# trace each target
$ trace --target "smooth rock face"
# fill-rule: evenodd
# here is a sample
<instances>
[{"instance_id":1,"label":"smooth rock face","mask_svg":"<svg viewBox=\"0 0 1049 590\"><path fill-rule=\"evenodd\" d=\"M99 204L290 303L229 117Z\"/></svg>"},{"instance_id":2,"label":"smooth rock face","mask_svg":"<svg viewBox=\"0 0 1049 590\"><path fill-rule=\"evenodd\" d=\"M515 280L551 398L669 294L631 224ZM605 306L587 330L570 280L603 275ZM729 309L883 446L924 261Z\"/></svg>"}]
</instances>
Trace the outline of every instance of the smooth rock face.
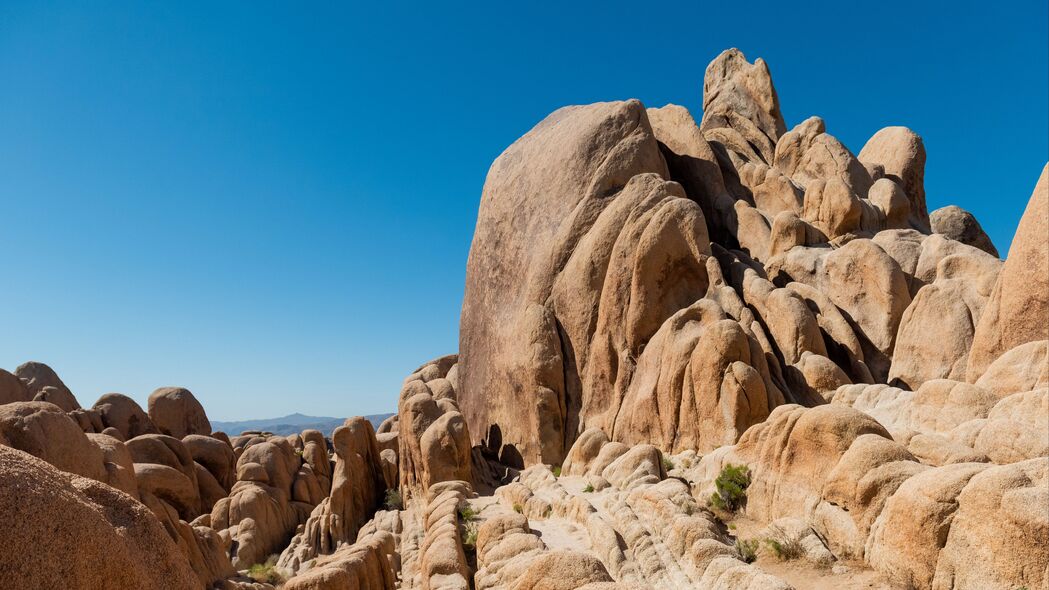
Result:
<instances>
[{"instance_id":1,"label":"smooth rock face","mask_svg":"<svg viewBox=\"0 0 1049 590\"><path fill-rule=\"evenodd\" d=\"M657 176L633 178L644 173L669 176L643 105L636 101L563 108L552 114L510 147L493 163L486 181L469 259L460 330L460 403L475 442L494 439L489 426L498 426L500 446L532 463L541 459L559 462L574 436L582 403L581 368L585 364L598 301L609 298L615 315L636 315L635 340L644 340L655 330L645 313L664 313L658 297L672 294L664 290L649 294L644 274L634 279L634 270L656 276L674 267L689 268L682 256L695 248L698 255L706 246L692 228L702 227L702 210L682 195L680 187L660 181ZM613 263L611 249L623 232L624 261L614 263L622 279L613 282L604 297L603 274L581 275L566 268L566 264L594 272ZM655 297L653 305L626 307L625 297L632 292L639 297ZM700 279L699 270L678 274L683 287ZM630 325L615 328L630 332Z\"/></svg>"},{"instance_id":2,"label":"smooth rock face","mask_svg":"<svg viewBox=\"0 0 1049 590\"><path fill-rule=\"evenodd\" d=\"M115 428L121 435L123 440L127 440L143 434L152 434L158 432L148 415L135 401L127 396L117 393L109 393L100 397L93 407L99 413L103 426Z\"/></svg>"},{"instance_id":3,"label":"smooth rock face","mask_svg":"<svg viewBox=\"0 0 1049 590\"><path fill-rule=\"evenodd\" d=\"M457 365L457 357L453 356L439 358L421 367L406 379L400 397L398 418L398 450L399 478L389 482L389 487L399 486L402 496L409 498L414 495L425 494L433 484L444 481L473 481L470 431L457 405L457 394L454 384L455 379L447 379Z\"/></svg>"},{"instance_id":4,"label":"smooth rock face","mask_svg":"<svg viewBox=\"0 0 1049 590\"><path fill-rule=\"evenodd\" d=\"M74 590L109 588L116 590L171 590L200 588L198 580L178 549L151 513L132 498L104 484L66 473L28 454L0 445L0 513L4 514L5 526L0 527L0 546L21 549L6 551L2 560L3 585L13 588L60 588Z\"/></svg>"},{"instance_id":5,"label":"smooth rock face","mask_svg":"<svg viewBox=\"0 0 1049 590\"><path fill-rule=\"evenodd\" d=\"M930 221L926 206L924 183L924 173L926 154L923 141L917 134L905 127L886 127L871 137L860 152L858 158L864 165L881 167L884 176L894 181L902 188L910 203L912 225L921 230L929 231Z\"/></svg>"},{"instance_id":6,"label":"smooth rock face","mask_svg":"<svg viewBox=\"0 0 1049 590\"><path fill-rule=\"evenodd\" d=\"M148 401L148 415L160 433L179 438L192 434L198 434L207 435L211 434L211 426L203 408L190 391L183 388L169 387L158 389L151 394Z\"/></svg>"},{"instance_id":7,"label":"smooth rock face","mask_svg":"<svg viewBox=\"0 0 1049 590\"><path fill-rule=\"evenodd\" d=\"M954 205L950 205L933 211L930 215L931 227L933 232L957 241L980 249L996 257L1000 254L972 213Z\"/></svg>"},{"instance_id":8,"label":"smooth rock face","mask_svg":"<svg viewBox=\"0 0 1049 590\"><path fill-rule=\"evenodd\" d=\"M0 368L0 405L15 402L31 401L32 397L24 382L16 376Z\"/></svg>"},{"instance_id":9,"label":"smooth rock face","mask_svg":"<svg viewBox=\"0 0 1049 590\"><path fill-rule=\"evenodd\" d=\"M979 378L993 361L1012 348L1033 341L1049 339L1049 236L1049 165L1043 169L1015 234L1010 251L976 330L968 362L967 378L971 383Z\"/></svg>"},{"instance_id":10,"label":"smooth rock face","mask_svg":"<svg viewBox=\"0 0 1049 590\"><path fill-rule=\"evenodd\" d=\"M57 405L66 412L70 412L80 407L72 393L66 386L52 368L42 363L30 361L21 365L14 371L14 375L18 377L24 382L31 399L38 401L46 401ZM53 388L52 390L44 391L48 388Z\"/></svg>"},{"instance_id":11,"label":"smooth rock face","mask_svg":"<svg viewBox=\"0 0 1049 590\"><path fill-rule=\"evenodd\" d=\"M107 479L101 450L91 442L74 421L58 407L50 403L34 401L12 403L0 406L0 439L7 445L35 456L51 464L60 470L103 482Z\"/></svg>"},{"instance_id":12,"label":"smooth rock face","mask_svg":"<svg viewBox=\"0 0 1049 590\"><path fill-rule=\"evenodd\" d=\"M720 136L714 130L725 130L733 140L737 137L756 146L758 154L766 162L771 162L777 140L785 133L786 129L767 64L759 58L754 64L748 63L744 55L737 49L729 49L718 56L707 68L704 79L703 100L703 117L701 128L709 139Z\"/></svg>"}]
</instances>

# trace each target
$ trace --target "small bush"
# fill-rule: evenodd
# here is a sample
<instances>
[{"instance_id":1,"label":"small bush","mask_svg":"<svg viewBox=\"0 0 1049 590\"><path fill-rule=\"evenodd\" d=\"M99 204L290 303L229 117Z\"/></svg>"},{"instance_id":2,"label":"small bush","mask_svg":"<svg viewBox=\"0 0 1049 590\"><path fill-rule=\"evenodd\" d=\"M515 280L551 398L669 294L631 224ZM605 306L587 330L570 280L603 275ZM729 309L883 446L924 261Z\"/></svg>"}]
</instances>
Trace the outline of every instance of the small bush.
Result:
<instances>
[{"instance_id":1,"label":"small bush","mask_svg":"<svg viewBox=\"0 0 1049 590\"><path fill-rule=\"evenodd\" d=\"M272 584L281 584L286 581L283 575L276 569L277 555L272 555L264 563L254 564L248 568L247 575L257 582Z\"/></svg>"},{"instance_id":2,"label":"small bush","mask_svg":"<svg viewBox=\"0 0 1049 590\"><path fill-rule=\"evenodd\" d=\"M523 513L523 506L519 503L514 503L513 506L513 510L518 513Z\"/></svg>"},{"instance_id":3,"label":"small bush","mask_svg":"<svg viewBox=\"0 0 1049 590\"><path fill-rule=\"evenodd\" d=\"M770 551L781 561L786 561L801 558L804 554L804 549L801 543L801 539L796 535L789 535L784 531L778 527L770 531L775 536L765 539L765 542Z\"/></svg>"},{"instance_id":4,"label":"small bush","mask_svg":"<svg viewBox=\"0 0 1049 590\"><path fill-rule=\"evenodd\" d=\"M386 491L384 504L387 510L401 510L403 507L403 500L401 495L398 490L393 489L389 489Z\"/></svg>"},{"instance_id":5,"label":"small bush","mask_svg":"<svg viewBox=\"0 0 1049 590\"><path fill-rule=\"evenodd\" d=\"M476 549L476 545L478 534L478 528L477 524L473 522L469 522L462 527L461 536L462 544L467 551L473 551Z\"/></svg>"},{"instance_id":6,"label":"small bush","mask_svg":"<svg viewBox=\"0 0 1049 590\"><path fill-rule=\"evenodd\" d=\"M562 468L558 465L559 466L555 466L552 468L552 472L555 477L560 477L561 475Z\"/></svg>"},{"instance_id":7,"label":"small bush","mask_svg":"<svg viewBox=\"0 0 1049 590\"><path fill-rule=\"evenodd\" d=\"M662 465L665 471L668 472L674 469L675 466L672 460L666 455L662 453L661 457Z\"/></svg>"},{"instance_id":8,"label":"small bush","mask_svg":"<svg viewBox=\"0 0 1049 590\"><path fill-rule=\"evenodd\" d=\"M751 540L737 539L735 545L740 557L744 562L749 563L754 562L757 556L757 551L759 544L757 540Z\"/></svg>"},{"instance_id":9,"label":"small bush","mask_svg":"<svg viewBox=\"0 0 1049 590\"><path fill-rule=\"evenodd\" d=\"M594 492L594 488L592 484L588 484L581 490L585 493L590 493Z\"/></svg>"},{"instance_id":10,"label":"small bush","mask_svg":"<svg viewBox=\"0 0 1049 590\"><path fill-rule=\"evenodd\" d=\"M715 481L716 492L710 496L710 504L717 509L727 512L734 513L746 504L746 490L750 483L750 476L748 468L744 465L736 466L728 463L722 470Z\"/></svg>"},{"instance_id":11,"label":"small bush","mask_svg":"<svg viewBox=\"0 0 1049 590\"><path fill-rule=\"evenodd\" d=\"M471 506L467 503L463 502L459 507L458 512L460 518L463 523L467 522L477 519L477 511Z\"/></svg>"}]
</instances>

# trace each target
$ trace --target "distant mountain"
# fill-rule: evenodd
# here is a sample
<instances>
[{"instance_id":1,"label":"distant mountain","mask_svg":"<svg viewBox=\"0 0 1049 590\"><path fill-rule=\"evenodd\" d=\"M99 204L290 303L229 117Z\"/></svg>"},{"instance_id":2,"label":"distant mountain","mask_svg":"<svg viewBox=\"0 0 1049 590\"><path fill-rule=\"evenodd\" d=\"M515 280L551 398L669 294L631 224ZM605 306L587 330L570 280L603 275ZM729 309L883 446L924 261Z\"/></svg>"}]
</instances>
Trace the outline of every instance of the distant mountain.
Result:
<instances>
[{"instance_id":1,"label":"distant mountain","mask_svg":"<svg viewBox=\"0 0 1049 590\"><path fill-rule=\"evenodd\" d=\"M216 431L222 431L232 436L247 431L264 431L282 435L298 433L308 429L318 430L326 436L330 436L333 430L344 423L345 418L309 416L299 413L295 413L291 415L275 418L225 422L219 421L211 421L212 429ZM394 414L390 413L364 416L377 428L382 421Z\"/></svg>"}]
</instances>

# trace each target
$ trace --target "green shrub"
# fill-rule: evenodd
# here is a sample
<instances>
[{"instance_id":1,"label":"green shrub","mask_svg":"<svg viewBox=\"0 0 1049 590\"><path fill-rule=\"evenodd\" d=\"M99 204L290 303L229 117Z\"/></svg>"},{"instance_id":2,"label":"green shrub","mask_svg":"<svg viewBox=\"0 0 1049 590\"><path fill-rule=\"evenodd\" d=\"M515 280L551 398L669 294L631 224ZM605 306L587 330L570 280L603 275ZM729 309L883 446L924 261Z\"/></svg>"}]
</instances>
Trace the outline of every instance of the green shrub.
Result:
<instances>
[{"instance_id":1,"label":"green shrub","mask_svg":"<svg viewBox=\"0 0 1049 590\"><path fill-rule=\"evenodd\" d=\"M247 571L247 575L256 581L276 585L285 582L285 577L276 569L277 555L271 555L264 563L256 564L249 567Z\"/></svg>"},{"instance_id":2,"label":"green shrub","mask_svg":"<svg viewBox=\"0 0 1049 590\"><path fill-rule=\"evenodd\" d=\"M555 477L560 477L561 475L562 468L558 465L559 466L555 466L552 468L552 472Z\"/></svg>"},{"instance_id":3,"label":"green shrub","mask_svg":"<svg viewBox=\"0 0 1049 590\"><path fill-rule=\"evenodd\" d=\"M589 493L594 492L594 488L592 484L588 484L581 490L585 493Z\"/></svg>"},{"instance_id":4,"label":"green shrub","mask_svg":"<svg viewBox=\"0 0 1049 590\"><path fill-rule=\"evenodd\" d=\"M393 489L389 489L386 491L384 504L387 510L401 510L403 507L403 500L401 495L398 490Z\"/></svg>"},{"instance_id":5,"label":"green shrub","mask_svg":"<svg viewBox=\"0 0 1049 590\"><path fill-rule=\"evenodd\" d=\"M477 519L477 511L471 506L467 503L463 502L459 507L458 512L460 518L463 523L467 522Z\"/></svg>"},{"instance_id":6,"label":"green shrub","mask_svg":"<svg viewBox=\"0 0 1049 590\"><path fill-rule=\"evenodd\" d=\"M710 503L713 507L726 512L734 513L746 504L746 490L750 483L750 476L748 468L744 465L736 466L728 463L722 470L715 481L716 492L711 495Z\"/></svg>"},{"instance_id":7,"label":"green shrub","mask_svg":"<svg viewBox=\"0 0 1049 590\"><path fill-rule=\"evenodd\" d=\"M513 506L513 510L518 513L523 513L523 506L519 503L514 503Z\"/></svg>"},{"instance_id":8,"label":"green shrub","mask_svg":"<svg viewBox=\"0 0 1049 590\"><path fill-rule=\"evenodd\" d=\"M661 456L662 465L665 471L668 472L674 469L674 463L667 455L663 454Z\"/></svg>"},{"instance_id":9,"label":"green shrub","mask_svg":"<svg viewBox=\"0 0 1049 590\"><path fill-rule=\"evenodd\" d=\"M757 550L759 545L757 540L751 540L737 539L735 545L741 559L747 563L751 563L755 561L757 554Z\"/></svg>"},{"instance_id":10,"label":"green shrub","mask_svg":"<svg viewBox=\"0 0 1049 590\"><path fill-rule=\"evenodd\" d=\"M472 522L468 522L462 527L461 536L462 544L467 551L473 551L476 549L476 545L478 534L478 527L476 523Z\"/></svg>"}]
</instances>

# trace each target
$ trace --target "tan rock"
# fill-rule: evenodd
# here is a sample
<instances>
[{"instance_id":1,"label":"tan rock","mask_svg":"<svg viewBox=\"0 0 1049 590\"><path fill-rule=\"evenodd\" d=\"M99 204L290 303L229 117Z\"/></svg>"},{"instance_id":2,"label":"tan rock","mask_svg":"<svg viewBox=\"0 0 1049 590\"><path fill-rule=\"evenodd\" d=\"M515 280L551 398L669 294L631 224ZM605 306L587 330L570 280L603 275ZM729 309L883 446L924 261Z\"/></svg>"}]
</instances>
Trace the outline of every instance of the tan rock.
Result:
<instances>
[{"instance_id":1,"label":"tan rock","mask_svg":"<svg viewBox=\"0 0 1049 590\"><path fill-rule=\"evenodd\" d=\"M148 413L150 418L160 432L180 439L190 434L198 434L207 435L211 434L211 426L202 406L188 389L175 387L158 388L150 395L148 403Z\"/></svg>"},{"instance_id":2,"label":"tan rock","mask_svg":"<svg viewBox=\"0 0 1049 590\"><path fill-rule=\"evenodd\" d=\"M14 375L20 378L24 383L29 394L34 401L46 401L59 406L63 411L70 412L80 407L72 393L53 370L48 366L42 363L31 361L21 365L15 370ZM53 387L53 391L43 391L49 387Z\"/></svg>"},{"instance_id":3,"label":"tan rock","mask_svg":"<svg viewBox=\"0 0 1049 590\"><path fill-rule=\"evenodd\" d=\"M703 118L700 127L706 136L712 130L724 128L734 131L753 146L767 164L773 161L776 142L787 130L781 113L777 94L773 86L768 66L760 58L752 64L748 63L744 55L737 49L730 49L723 52L708 65L704 79L703 102Z\"/></svg>"},{"instance_id":4,"label":"tan rock","mask_svg":"<svg viewBox=\"0 0 1049 590\"><path fill-rule=\"evenodd\" d=\"M104 427L111 427L119 431L123 440L127 440L143 434L154 434L158 432L146 412L132 399L125 395L117 393L109 393L100 397L93 407L99 414Z\"/></svg>"},{"instance_id":5,"label":"tan rock","mask_svg":"<svg viewBox=\"0 0 1049 590\"><path fill-rule=\"evenodd\" d=\"M924 184L924 173L926 154L922 138L906 127L887 127L880 130L871 137L860 152L858 158L865 165L882 167L884 176L900 185L910 202L911 224L916 228L928 232L930 224L926 203Z\"/></svg>"},{"instance_id":6,"label":"tan rock","mask_svg":"<svg viewBox=\"0 0 1049 590\"><path fill-rule=\"evenodd\" d=\"M18 551L3 551L0 555L0 569L4 574L4 585L13 588L60 588L74 590L105 588L116 590L164 590L195 589L201 586L185 558L149 511L129 496L101 483L63 472L26 453L0 446L0 513L5 514L5 526L0 529L0 545L7 548L26 548Z\"/></svg>"},{"instance_id":7,"label":"tan rock","mask_svg":"<svg viewBox=\"0 0 1049 590\"><path fill-rule=\"evenodd\" d=\"M32 397L25 384L16 376L0 368L0 405L15 402L31 401Z\"/></svg>"},{"instance_id":8,"label":"tan rock","mask_svg":"<svg viewBox=\"0 0 1049 590\"><path fill-rule=\"evenodd\" d=\"M551 309L543 304L553 288L560 268L606 207L622 200L617 196L635 175L646 172L669 175L643 106L635 101L564 108L552 114L503 153L488 173L467 269L467 280L460 331L460 404L476 442L488 437L490 426L498 425L500 444L529 461L560 462L571 441L564 441L569 432L573 437L579 404L578 384L565 383L560 337L573 339L577 362L587 358L585 347L593 324L585 319L593 314L600 293L600 284L587 286L588 277L573 274L572 300L579 311L565 310L556 315L567 334L560 332ZM629 215L633 207L620 207L625 210L601 224L609 229L594 235L591 240L615 240L619 229L613 221ZM655 190L664 191L656 204L670 197L668 190L651 179L631 190L641 199ZM591 265L599 269L610 255L610 246L582 248L602 256ZM538 403L521 405L517 382ZM662 312L657 302L644 308L649 314ZM657 238L666 223L653 224L653 238ZM541 436L540 427L553 430ZM700 219L702 210L693 205Z\"/></svg>"},{"instance_id":9,"label":"tan rock","mask_svg":"<svg viewBox=\"0 0 1049 590\"><path fill-rule=\"evenodd\" d=\"M950 205L933 211L930 215L931 227L933 232L944 235L946 237L980 249L998 258L999 253L973 214L955 205Z\"/></svg>"},{"instance_id":10,"label":"tan rock","mask_svg":"<svg viewBox=\"0 0 1049 590\"><path fill-rule=\"evenodd\" d=\"M1049 502L1049 459L1041 458L1010 465L988 468L973 476L957 497L958 510L954 514L946 539L937 559L932 589L961 588L1001 589L1022 587L1037 588L1044 586L1049 568L1049 555L1042 541L1049 533L1049 518L1045 509Z\"/></svg>"},{"instance_id":11,"label":"tan rock","mask_svg":"<svg viewBox=\"0 0 1049 590\"><path fill-rule=\"evenodd\" d=\"M970 382L976 381L993 361L1007 351L1027 342L1049 339L1049 165L1043 170L1015 234L1009 254L995 285L989 301L977 327L969 357L967 375Z\"/></svg>"},{"instance_id":12,"label":"tan rock","mask_svg":"<svg viewBox=\"0 0 1049 590\"><path fill-rule=\"evenodd\" d=\"M103 434L96 434L88 433L86 437L103 452L103 464L107 474L105 483L129 495L134 498L139 500L139 492L132 457L122 441Z\"/></svg>"},{"instance_id":13,"label":"tan rock","mask_svg":"<svg viewBox=\"0 0 1049 590\"><path fill-rule=\"evenodd\" d=\"M433 391L429 388L430 383L446 381L443 377L451 367L442 370L438 363L431 363L423 367L433 367L436 371L430 371L430 382L419 379L407 381L401 391L399 405L399 424L397 461L400 467L399 487L406 498L425 493L433 484L444 481L472 481L472 467L470 434L463 416L458 410L454 390L441 400L435 401Z\"/></svg>"},{"instance_id":14,"label":"tan rock","mask_svg":"<svg viewBox=\"0 0 1049 590\"><path fill-rule=\"evenodd\" d=\"M64 471L103 482L108 480L102 451L90 441L78 425L61 408L46 402L33 401L9 403L0 407L0 438L7 446L18 449L41 459Z\"/></svg>"}]
</instances>

